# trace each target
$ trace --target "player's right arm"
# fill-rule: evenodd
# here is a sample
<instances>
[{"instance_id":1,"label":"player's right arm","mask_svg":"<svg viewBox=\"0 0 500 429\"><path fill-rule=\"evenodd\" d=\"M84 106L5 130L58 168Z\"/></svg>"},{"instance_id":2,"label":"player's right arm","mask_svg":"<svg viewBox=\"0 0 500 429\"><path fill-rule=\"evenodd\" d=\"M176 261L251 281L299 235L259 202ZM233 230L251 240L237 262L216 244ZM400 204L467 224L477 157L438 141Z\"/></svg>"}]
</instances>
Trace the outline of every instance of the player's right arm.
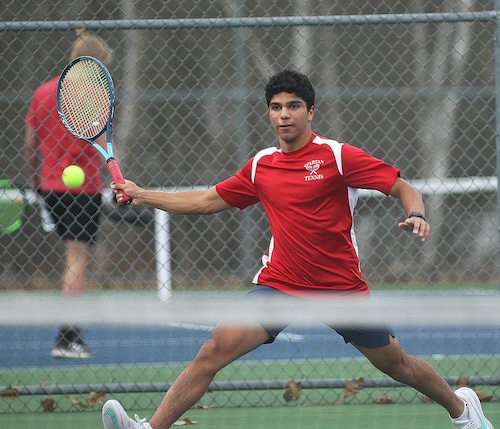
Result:
<instances>
[{"instance_id":1,"label":"player's right arm","mask_svg":"<svg viewBox=\"0 0 500 429\"><path fill-rule=\"evenodd\" d=\"M214 187L207 190L197 190L171 193L155 191L144 189L138 186L133 182L125 179L125 184L120 184L112 183L111 187L117 196L117 201L121 203L121 195L116 192L121 189L133 199L131 205L139 205L148 206L163 210L173 214L194 215L205 215L219 212L231 208L219 195Z\"/></svg>"}]
</instances>

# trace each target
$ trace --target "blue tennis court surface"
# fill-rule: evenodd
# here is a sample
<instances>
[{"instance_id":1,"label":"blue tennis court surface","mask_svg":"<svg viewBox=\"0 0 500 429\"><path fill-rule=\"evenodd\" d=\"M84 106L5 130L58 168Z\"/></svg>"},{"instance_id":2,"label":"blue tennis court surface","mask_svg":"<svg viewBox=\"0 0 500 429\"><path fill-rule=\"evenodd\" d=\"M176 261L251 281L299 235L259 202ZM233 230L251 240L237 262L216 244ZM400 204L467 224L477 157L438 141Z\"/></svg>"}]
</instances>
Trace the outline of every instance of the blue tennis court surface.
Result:
<instances>
[{"instance_id":1,"label":"blue tennis court surface","mask_svg":"<svg viewBox=\"0 0 500 429\"><path fill-rule=\"evenodd\" d=\"M82 360L52 358L50 354L57 332L57 327L0 327L0 368L59 366L130 364L138 364L188 362L193 358L202 343L210 335L211 327L195 325L183 325L164 327L117 327L105 325L82 327L85 340L96 354L94 358ZM396 333L403 346L410 354L423 356L440 355L500 355L500 328L495 326L478 328L470 327L441 327L395 328ZM278 337L274 344L262 346L241 359L248 360L273 360L347 358L361 356L353 347L345 344L342 338L335 332L326 327L305 328L291 326Z\"/></svg>"}]
</instances>

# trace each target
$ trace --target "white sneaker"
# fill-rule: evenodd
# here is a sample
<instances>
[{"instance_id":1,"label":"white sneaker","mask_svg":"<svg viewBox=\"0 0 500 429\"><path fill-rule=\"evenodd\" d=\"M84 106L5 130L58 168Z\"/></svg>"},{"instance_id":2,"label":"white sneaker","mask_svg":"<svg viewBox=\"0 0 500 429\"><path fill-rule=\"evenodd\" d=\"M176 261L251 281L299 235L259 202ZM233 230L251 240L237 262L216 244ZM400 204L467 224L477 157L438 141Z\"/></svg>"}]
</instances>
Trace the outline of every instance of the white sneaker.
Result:
<instances>
[{"instance_id":1,"label":"white sneaker","mask_svg":"<svg viewBox=\"0 0 500 429\"><path fill-rule=\"evenodd\" d=\"M466 387L462 387L455 391L456 395L465 402L468 413L468 417L464 419L452 419L452 422L457 429L494 429L493 425L487 420L482 410L481 404L479 399L475 392L471 389Z\"/></svg>"},{"instance_id":2,"label":"white sneaker","mask_svg":"<svg viewBox=\"0 0 500 429\"><path fill-rule=\"evenodd\" d=\"M88 346L88 345L81 340L77 340L67 343L57 343L54 347L51 352L51 356L55 358L85 359L88 359L94 357L94 354Z\"/></svg>"},{"instance_id":3,"label":"white sneaker","mask_svg":"<svg viewBox=\"0 0 500 429\"><path fill-rule=\"evenodd\" d=\"M104 405L102 411L102 416L103 424L105 429L152 429L146 419L140 419L136 413L135 416L135 420L129 418L121 404L115 400L108 400Z\"/></svg>"}]
</instances>

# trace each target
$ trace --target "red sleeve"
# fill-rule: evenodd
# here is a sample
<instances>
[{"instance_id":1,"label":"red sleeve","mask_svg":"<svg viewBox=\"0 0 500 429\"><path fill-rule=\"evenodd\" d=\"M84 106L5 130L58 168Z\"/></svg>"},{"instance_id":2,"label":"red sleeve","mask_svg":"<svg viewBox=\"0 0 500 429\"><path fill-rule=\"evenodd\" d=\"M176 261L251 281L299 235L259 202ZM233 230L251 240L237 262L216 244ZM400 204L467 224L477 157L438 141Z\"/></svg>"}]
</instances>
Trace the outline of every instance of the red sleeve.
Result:
<instances>
[{"instance_id":1,"label":"red sleeve","mask_svg":"<svg viewBox=\"0 0 500 429\"><path fill-rule=\"evenodd\" d=\"M244 165L242 169L233 176L216 185L216 190L220 197L228 204L239 209L243 209L260 201L256 194L254 185L251 180L251 174L252 158Z\"/></svg>"},{"instance_id":2,"label":"red sleeve","mask_svg":"<svg viewBox=\"0 0 500 429\"><path fill-rule=\"evenodd\" d=\"M342 148L342 159L343 177L349 187L356 188L377 190L388 195L397 178L400 176L400 170L388 164L381 160L370 155L361 149L345 143Z\"/></svg>"}]
</instances>

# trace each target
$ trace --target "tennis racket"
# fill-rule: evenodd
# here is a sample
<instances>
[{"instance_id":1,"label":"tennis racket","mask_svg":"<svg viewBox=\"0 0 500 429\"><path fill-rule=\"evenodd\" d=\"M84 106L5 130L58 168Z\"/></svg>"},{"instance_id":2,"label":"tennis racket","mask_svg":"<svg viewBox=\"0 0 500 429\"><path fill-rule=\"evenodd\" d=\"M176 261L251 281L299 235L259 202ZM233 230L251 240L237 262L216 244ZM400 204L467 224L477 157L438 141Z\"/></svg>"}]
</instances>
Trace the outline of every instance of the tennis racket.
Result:
<instances>
[{"instance_id":1,"label":"tennis racket","mask_svg":"<svg viewBox=\"0 0 500 429\"><path fill-rule=\"evenodd\" d=\"M58 82L56 99L58 112L63 123L72 134L92 145L105 159L114 182L120 184L125 183L121 172L113 154L112 137L112 125L116 101L114 87L110 73L102 62L90 56L83 56L77 58L67 65L63 71ZM95 140L106 133L106 149ZM122 191L119 191L123 197L123 204L130 204L131 198Z\"/></svg>"},{"instance_id":2,"label":"tennis racket","mask_svg":"<svg viewBox=\"0 0 500 429\"><path fill-rule=\"evenodd\" d=\"M0 179L0 235L5 235L15 233L23 224L23 222L27 201L25 193L22 189L16 186L8 179Z\"/></svg>"}]
</instances>

